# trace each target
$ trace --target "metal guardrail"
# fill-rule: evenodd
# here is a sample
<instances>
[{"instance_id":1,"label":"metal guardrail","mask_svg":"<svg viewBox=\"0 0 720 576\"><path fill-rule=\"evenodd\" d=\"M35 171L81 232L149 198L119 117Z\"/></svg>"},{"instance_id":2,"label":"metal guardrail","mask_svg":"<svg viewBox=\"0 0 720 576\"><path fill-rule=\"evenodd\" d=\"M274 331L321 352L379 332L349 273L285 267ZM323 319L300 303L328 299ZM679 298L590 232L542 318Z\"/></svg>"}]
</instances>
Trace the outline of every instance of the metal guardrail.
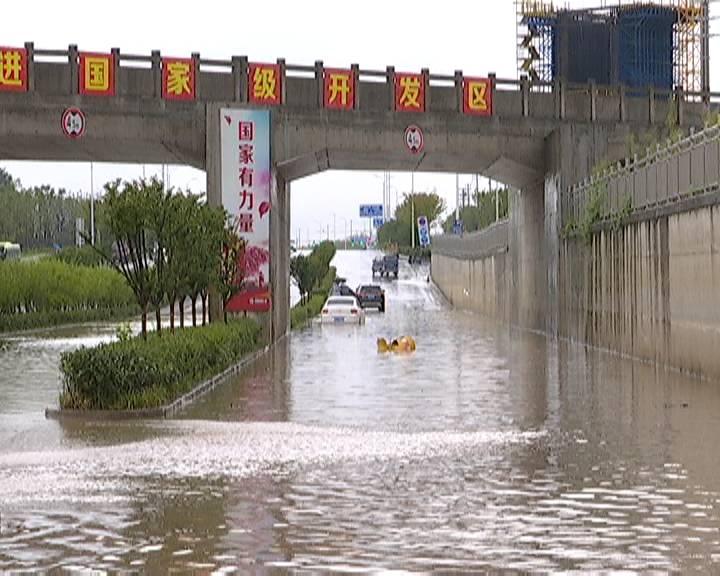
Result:
<instances>
[{"instance_id":1,"label":"metal guardrail","mask_svg":"<svg viewBox=\"0 0 720 576\"><path fill-rule=\"evenodd\" d=\"M601 212L607 219L622 213L626 215L668 205L683 199L717 191L720 181L720 125L714 125L675 142L662 146L658 145L642 157L634 157L610 167L600 174L586 179L578 185L569 188L562 194L561 203L563 223L581 221L590 202L599 195L602 206Z\"/></svg>"}]
</instances>

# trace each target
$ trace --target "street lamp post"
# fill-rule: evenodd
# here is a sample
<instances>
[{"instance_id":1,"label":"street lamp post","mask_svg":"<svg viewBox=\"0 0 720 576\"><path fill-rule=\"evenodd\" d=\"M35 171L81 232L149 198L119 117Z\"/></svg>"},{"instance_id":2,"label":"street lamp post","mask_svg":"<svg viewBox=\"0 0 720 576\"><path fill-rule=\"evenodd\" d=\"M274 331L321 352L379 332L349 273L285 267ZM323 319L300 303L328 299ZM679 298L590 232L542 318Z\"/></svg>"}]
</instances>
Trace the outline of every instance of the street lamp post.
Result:
<instances>
[{"instance_id":1,"label":"street lamp post","mask_svg":"<svg viewBox=\"0 0 720 576\"><path fill-rule=\"evenodd\" d=\"M344 217L340 216L343 221L344 225L344 250L347 250L347 226L348 220Z\"/></svg>"},{"instance_id":2,"label":"street lamp post","mask_svg":"<svg viewBox=\"0 0 720 576\"><path fill-rule=\"evenodd\" d=\"M91 195L90 206L91 245L95 246L95 227L94 204L94 166L92 162L90 164Z\"/></svg>"},{"instance_id":3,"label":"street lamp post","mask_svg":"<svg viewBox=\"0 0 720 576\"><path fill-rule=\"evenodd\" d=\"M460 202L459 193L460 195L459 189L460 191L459 182L459 174L456 174L456 201L455 222L459 221L460 217Z\"/></svg>"},{"instance_id":4,"label":"street lamp post","mask_svg":"<svg viewBox=\"0 0 720 576\"><path fill-rule=\"evenodd\" d=\"M411 241L412 249L415 250L415 232L414 223L415 219L414 198L414 171L411 174Z\"/></svg>"}]
</instances>

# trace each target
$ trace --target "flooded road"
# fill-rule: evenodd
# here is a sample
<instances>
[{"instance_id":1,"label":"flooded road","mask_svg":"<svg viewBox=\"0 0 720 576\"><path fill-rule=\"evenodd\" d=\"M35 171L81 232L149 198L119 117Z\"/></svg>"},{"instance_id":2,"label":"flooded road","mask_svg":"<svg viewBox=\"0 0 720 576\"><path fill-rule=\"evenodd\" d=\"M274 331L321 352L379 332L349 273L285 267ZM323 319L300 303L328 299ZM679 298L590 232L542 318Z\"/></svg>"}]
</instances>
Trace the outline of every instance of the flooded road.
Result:
<instances>
[{"instance_id":1,"label":"flooded road","mask_svg":"<svg viewBox=\"0 0 720 576\"><path fill-rule=\"evenodd\" d=\"M387 313L369 313L365 327L310 326L289 338L240 377L214 392L175 421L58 423L45 420L41 411L58 400L57 360L62 350L112 337L112 326L72 329L60 334L12 339L0 355L0 571L70 569L225 572L240 571L401 571L514 569L520 571L720 571L720 456L713 443L720 434L720 387L632 361L495 325L470 314L452 311L427 279L428 270L404 265L398 281L385 281ZM371 252L338 253L335 264L352 286L370 281ZM414 356L377 356L375 338L414 335L419 347Z\"/></svg>"}]
</instances>

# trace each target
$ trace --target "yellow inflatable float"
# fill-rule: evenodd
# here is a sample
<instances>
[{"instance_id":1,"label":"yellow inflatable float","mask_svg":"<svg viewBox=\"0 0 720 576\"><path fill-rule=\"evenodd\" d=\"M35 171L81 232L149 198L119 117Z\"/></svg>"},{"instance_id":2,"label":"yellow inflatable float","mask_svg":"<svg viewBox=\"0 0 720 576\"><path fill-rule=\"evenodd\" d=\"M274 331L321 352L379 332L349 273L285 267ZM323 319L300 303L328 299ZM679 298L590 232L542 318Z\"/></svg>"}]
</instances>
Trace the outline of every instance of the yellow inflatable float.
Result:
<instances>
[{"instance_id":1,"label":"yellow inflatable float","mask_svg":"<svg viewBox=\"0 0 720 576\"><path fill-rule=\"evenodd\" d=\"M377 338L377 349L378 353L386 353L390 352L397 353L405 353L414 352L416 349L416 342L411 336L403 336L389 342L384 338Z\"/></svg>"}]
</instances>

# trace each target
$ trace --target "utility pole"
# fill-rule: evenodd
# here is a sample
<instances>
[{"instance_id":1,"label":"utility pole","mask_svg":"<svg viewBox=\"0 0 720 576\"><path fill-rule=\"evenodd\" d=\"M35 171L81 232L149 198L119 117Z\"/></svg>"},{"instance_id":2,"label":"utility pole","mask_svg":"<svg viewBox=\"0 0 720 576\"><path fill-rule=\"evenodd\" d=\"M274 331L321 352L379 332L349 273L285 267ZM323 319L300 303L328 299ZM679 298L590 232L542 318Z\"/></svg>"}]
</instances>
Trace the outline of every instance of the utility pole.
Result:
<instances>
[{"instance_id":1,"label":"utility pole","mask_svg":"<svg viewBox=\"0 0 720 576\"><path fill-rule=\"evenodd\" d=\"M415 226L414 221L415 221L414 198L414 171L411 174L411 228L412 248L415 249Z\"/></svg>"},{"instance_id":2,"label":"utility pole","mask_svg":"<svg viewBox=\"0 0 720 576\"><path fill-rule=\"evenodd\" d=\"M710 17L709 13L710 9L710 0L703 0L702 31L702 87L703 97L709 104L710 82L710 69L709 65L710 55Z\"/></svg>"},{"instance_id":3,"label":"utility pole","mask_svg":"<svg viewBox=\"0 0 720 576\"><path fill-rule=\"evenodd\" d=\"M499 220L499 184L495 189L495 199L496 217L495 221L498 222Z\"/></svg>"},{"instance_id":4,"label":"utility pole","mask_svg":"<svg viewBox=\"0 0 720 576\"><path fill-rule=\"evenodd\" d=\"M95 227L94 204L94 165L92 161L90 164L90 171L91 189L90 193L91 197L90 206L91 245L95 246Z\"/></svg>"},{"instance_id":5,"label":"utility pole","mask_svg":"<svg viewBox=\"0 0 720 576\"><path fill-rule=\"evenodd\" d=\"M456 201L455 222L459 221L460 217L460 200L459 196L460 192L459 179L459 174L456 174Z\"/></svg>"}]
</instances>

